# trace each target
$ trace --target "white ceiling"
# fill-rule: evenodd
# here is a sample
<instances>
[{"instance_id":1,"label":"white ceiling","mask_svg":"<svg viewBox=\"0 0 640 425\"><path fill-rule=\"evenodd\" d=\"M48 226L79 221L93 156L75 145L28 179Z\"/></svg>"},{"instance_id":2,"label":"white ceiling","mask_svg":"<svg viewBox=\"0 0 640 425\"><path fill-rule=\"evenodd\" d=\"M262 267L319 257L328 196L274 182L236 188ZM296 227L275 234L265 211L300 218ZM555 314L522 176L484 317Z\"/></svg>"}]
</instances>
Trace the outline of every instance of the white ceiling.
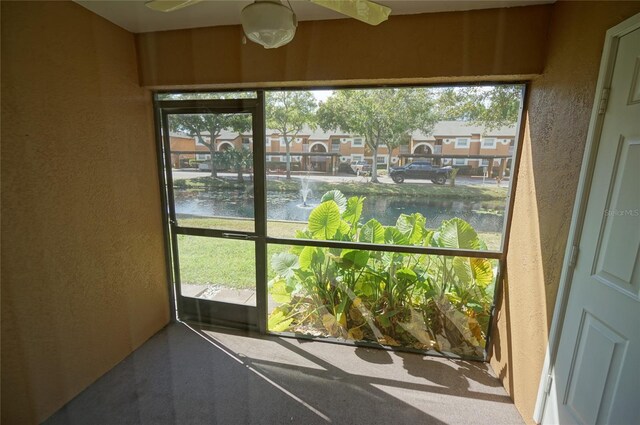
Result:
<instances>
[{"instance_id":1,"label":"white ceiling","mask_svg":"<svg viewBox=\"0 0 640 425\"><path fill-rule=\"evenodd\" d=\"M75 0L75 2L121 27L131 32L135 33L214 26L240 24L239 18L241 9L251 3L251 0L206 0L186 8L167 13L150 10L144 5L146 0L131 0L127 1L113 0ZM383 0L375 2L391 7L393 15L399 15L480 9L520 6L538 4L551 3L556 0L467 0L463 1L453 0ZM290 0L299 21L312 20L338 19L346 17L335 12L311 3L306 0Z\"/></svg>"}]
</instances>

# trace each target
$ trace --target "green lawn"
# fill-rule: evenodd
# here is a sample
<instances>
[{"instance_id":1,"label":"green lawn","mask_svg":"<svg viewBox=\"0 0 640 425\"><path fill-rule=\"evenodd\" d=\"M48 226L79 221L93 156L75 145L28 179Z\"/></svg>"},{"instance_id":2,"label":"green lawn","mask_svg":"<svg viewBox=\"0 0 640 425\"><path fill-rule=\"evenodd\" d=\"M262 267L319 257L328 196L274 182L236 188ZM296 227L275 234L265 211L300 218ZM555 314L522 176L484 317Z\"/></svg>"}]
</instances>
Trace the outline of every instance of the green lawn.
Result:
<instances>
[{"instance_id":1,"label":"green lawn","mask_svg":"<svg viewBox=\"0 0 640 425\"><path fill-rule=\"evenodd\" d=\"M231 288L255 288L255 258L254 243L240 240L179 235L178 239L180 255L180 274L182 283L189 284L216 284ZM191 218L179 220L180 225L184 226L251 231L253 227L253 222L248 220L206 219ZM304 223L281 222L269 221L268 226L269 235L273 237L294 237L296 230L305 227ZM489 249L495 250L499 249L500 239L500 233L479 233L480 237L486 242ZM268 261L273 254L285 251L290 247L284 245L270 244L268 248ZM269 279L273 278L273 272L269 269L268 274Z\"/></svg>"},{"instance_id":2,"label":"green lawn","mask_svg":"<svg viewBox=\"0 0 640 425\"><path fill-rule=\"evenodd\" d=\"M432 197L436 199L462 199L470 201L493 200L506 200L508 189L495 186L458 186L452 187L447 185L439 186L428 182L395 184L396 183L382 183L376 184L358 180L346 182L329 182L310 179L311 187L315 193L322 193L332 190L337 189L347 196L360 195L364 196L371 195L420 197ZM232 190L247 189L252 183L248 180L243 183L238 183L235 179L213 178L209 176L175 181L173 186L179 189L204 190ZM283 178L268 178L267 187L268 191L299 192L301 184L298 178L287 180Z\"/></svg>"}]
</instances>

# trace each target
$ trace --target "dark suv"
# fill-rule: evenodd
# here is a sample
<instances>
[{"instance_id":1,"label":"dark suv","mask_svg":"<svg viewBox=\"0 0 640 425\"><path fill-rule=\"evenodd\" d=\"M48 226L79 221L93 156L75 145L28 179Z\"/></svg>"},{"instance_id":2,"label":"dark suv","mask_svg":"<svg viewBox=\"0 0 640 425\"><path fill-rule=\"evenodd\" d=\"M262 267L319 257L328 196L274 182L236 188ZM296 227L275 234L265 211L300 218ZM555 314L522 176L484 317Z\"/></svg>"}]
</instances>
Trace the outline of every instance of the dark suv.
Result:
<instances>
[{"instance_id":1,"label":"dark suv","mask_svg":"<svg viewBox=\"0 0 640 425\"><path fill-rule=\"evenodd\" d=\"M390 171L390 177L397 183L401 183L406 179L426 179L430 180L435 184L443 185L449 177L452 169L451 167L435 167L429 162L414 162L407 165L399 167L392 167Z\"/></svg>"}]
</instances>

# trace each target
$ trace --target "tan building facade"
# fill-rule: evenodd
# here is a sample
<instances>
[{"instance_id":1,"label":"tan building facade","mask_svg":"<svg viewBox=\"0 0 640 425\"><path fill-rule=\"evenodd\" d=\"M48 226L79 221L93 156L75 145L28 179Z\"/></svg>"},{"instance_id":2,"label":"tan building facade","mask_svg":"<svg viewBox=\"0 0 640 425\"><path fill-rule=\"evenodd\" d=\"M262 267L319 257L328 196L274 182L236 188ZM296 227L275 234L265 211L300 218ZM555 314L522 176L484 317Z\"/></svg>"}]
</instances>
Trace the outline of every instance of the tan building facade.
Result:
<instances>
[{"instance_id":1,"label":"tan building facade","mask_svg":"<svg viewBox=\"0 0 640 425\"><path fill-rule=\"evenodd\" d=\"M417 160L428 160L438 164L472 168L488 167L492 158L494 162L491 166L500 164L500 160L512 156L516 137L516 126L487 130L483 127L460 121L441 121L436 124L432 132L426 135L418 131L414 132L408 144L393 149L390 156L388 147L383 145L378 148L377 162L380 167L394 166ZM309 128L304 128L301 132L291 137L290 148L291 160L294 169L306 171L329 171L337 166L364 160L371 163L374 155L362 136L345 134L337 134ZM211 159L208 147L185 134L171 133L171 151L186 152L172 155L174 166L183 168L188 160L205 161ZM223 131L216 140L215 147L217 153L232 149L253 149L254 140L250 133ZM286 144L283 136L276 131L268 129L266 139L266 156L267 164L273 166L286 162ZM471 156L468 158L460 158L460 156Z\"/></svg>"}]
</instances>

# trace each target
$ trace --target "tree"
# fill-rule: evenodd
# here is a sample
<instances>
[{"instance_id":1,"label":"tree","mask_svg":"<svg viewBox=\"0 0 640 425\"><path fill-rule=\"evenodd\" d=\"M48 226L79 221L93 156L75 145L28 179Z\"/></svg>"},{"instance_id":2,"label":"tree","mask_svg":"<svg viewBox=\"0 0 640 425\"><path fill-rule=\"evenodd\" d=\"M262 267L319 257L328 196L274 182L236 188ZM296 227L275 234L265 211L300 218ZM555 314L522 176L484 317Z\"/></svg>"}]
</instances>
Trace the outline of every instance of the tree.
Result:
<instances>
[{"instance_id":1,"label":"tree","mask_svg":"<svg viewBox=\"0 0 640 425\"><path fill-rule=\"evenodd\" d=\"M315 114L317 107L316 99L310 91L275 91L273 92L267 92L266 101L266 123L268 128L278 131L284 140L286 151L286 178L291 179L291 161L290 148L291 142L295 139L306 124L311 128L315 128Z\"/></svg>"},{"instance_id":2,"label":"tree","mask_svg":"<svg viewBox=\"0 0 640 425\"><path fill-rule=\"evenodd\" d=\"M437 120L431 96L427 89L413 88L383 88L385 89L347 90L341 90L336 92L319 106L318 121L324 130L340 130L363 137L367 146L372 152L372 165L371 182L378 183L377 172L377 164L378 150L380 146L386 144L390 150L404 142L412 131L421 130L426 133L430 132Z\"/></svg>"},{"instance_id":3,"label":"tree","mask_svg":"<svg viewBox=\"0 0 640 425\"><path fill-rule=\"evenodd\" d=\"M245 148L239 149L230 149L224 152L225 163L229 165L230 168L238 173L237 180L240 184L244 182L243 174L243 170L252 165L253 161L253 155L251 151Z\"/></svg>"},{"instance_id":4,"label":"tree","mask_svg":"<svg viewBox=\"0 0 640 425\"><path fill-rule=\"evenodd\" d=\"M222 159L218 157L216 150L215 141L225 129L239 132L239 133L247 131L251 129L251 120L249 116L245 114L234 114L208 113L206 114L191 114L185 115L179 114L169 115L169 126L172 131L179 131L187 134L191 137L195 137L197 142L201 143L209 149L210 155L211 177L217 177L217 167ZM218 93L204 92L202 93L189 93L163 94L159 95L161 100L179 100L200 99L204 100L215 99L227 99L250 98L256 95L251 92L225 93Z\"/></svg>"},{"instance_id":5,"label":"tree","mask_svg":"<svg viewBox=\"0 0 640 425\"><path fill-rule=\"evenodd\" d=\"M251 119L245 114L207 113L205 114L180 114L170 115L170 120L169 122L171 130L187 133L191 137L195 137L197 141L205 146L209 149L210 155L211 177L217 177L217 154L215 141L221 134L223 130L227 129L239 132L239 133L247 131L251 128Z\"/></svg>"},{"instance_id":6,"label":"tree","mask_svg":"<svg viewBox=\"0 0 640 425\"><path fill-rule=\"evenodd\" d=\"M438 96L438 103L441 119L446 120L458 120L471 121L484 127L489 131L500 127L513 125L517 122L519 113L522 94L522 88L518 85L497 85L492 87L482 86L447 88L441 91Z\"/></svg>"},{"instance_id":7,"label":"tree","mask_svg":"<svg viewBox=\"0 0 640 425\"><path fill-rule=\"evenodd\" d=\"M392 132L389 138L385 143L388 149L387 167L387 171L389 170L391 162L393 151L395 149L405 145L409 145L412 137L411 132L407 131L400 125L398 125L397 133L392 130Z\"/></svg>"}]
</instances>

